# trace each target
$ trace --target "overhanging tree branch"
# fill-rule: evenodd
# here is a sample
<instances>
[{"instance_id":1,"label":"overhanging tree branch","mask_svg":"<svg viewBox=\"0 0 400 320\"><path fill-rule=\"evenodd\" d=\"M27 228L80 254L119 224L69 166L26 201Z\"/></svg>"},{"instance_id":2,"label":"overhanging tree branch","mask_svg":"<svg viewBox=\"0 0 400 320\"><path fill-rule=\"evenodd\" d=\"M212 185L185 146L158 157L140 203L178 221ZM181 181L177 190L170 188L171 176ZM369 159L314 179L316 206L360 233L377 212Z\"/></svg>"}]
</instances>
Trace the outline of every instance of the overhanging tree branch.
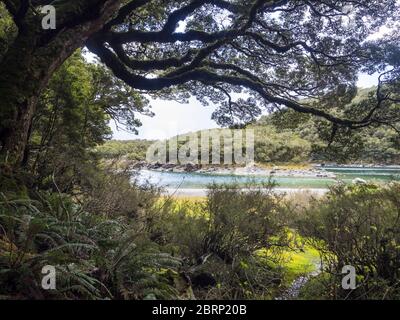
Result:
<instances>
[{"instance_id":1,"label":"overhanging tree branch","mask_svg":"<svg viewBox=\"0 0 400 320\"><path fill-rule=\"evenodd\" d=\"M244 77L239 77L217 74L210 71L205 68L197 68L175 76L169 77L161 77L154 79L148 78L138 75L133 74L127 70L124 64L120 62L110 50L96 43L92 42L88 44L89 48L99 56L102 60L114 73L118 77L134 88L141 90L155 91L182 84L192 81L198 81L209 84L226 83L232 85L245 87L257 93L267 101L267 102L285 106L299 112L313 115L324 118L333 123L351 128L356 128L364 126L370 123L371 119L355 120L342 119L320 110L303 105L297 102L279 97L273 96L266 91L262 83L254 81L255 78L251 79Z\"/></svg>"}]
</instances>

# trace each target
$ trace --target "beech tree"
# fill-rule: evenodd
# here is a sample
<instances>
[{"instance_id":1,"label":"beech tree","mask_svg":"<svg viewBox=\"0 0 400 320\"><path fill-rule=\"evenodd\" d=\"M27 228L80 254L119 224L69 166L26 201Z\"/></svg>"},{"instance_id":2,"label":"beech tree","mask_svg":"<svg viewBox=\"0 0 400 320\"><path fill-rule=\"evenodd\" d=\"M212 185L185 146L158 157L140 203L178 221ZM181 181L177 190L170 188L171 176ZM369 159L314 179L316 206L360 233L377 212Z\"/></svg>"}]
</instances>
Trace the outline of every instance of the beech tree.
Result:
<instances>
[{"instance_id":1,"label":"beech tree","mask_svg":"<svg viewBox=\"0 0 400 320\"><path fill-rule=\"evenodd\" d=\"M193 95L206 104L212 102L219 106L213 116L222 125L230 125L257 117L263 109L287 108L324 118L333 123L333 132L339 127L358 128L377 123L394 125L398 119L399 32L395 23L400 11L395 0L350 0L346 1L326 0L171 0L87 0L81 1L1 0L12 18L16 30L0 63L0 136L2 157L14 167L18 167L24 153L29 130L39 97L55 70L77 49L85 46L93 53L119 78L134 89L144 93L156 93L167 99L185 100ZM363 70L370 73L381 72L380 84L372 102L347 107L356 93L357 74ZM56 8L56 29L43 30L40 6L51 4ZM372 42L370 36L386 24L394 26L393 35Z\"/></svg>"}]
</instances>

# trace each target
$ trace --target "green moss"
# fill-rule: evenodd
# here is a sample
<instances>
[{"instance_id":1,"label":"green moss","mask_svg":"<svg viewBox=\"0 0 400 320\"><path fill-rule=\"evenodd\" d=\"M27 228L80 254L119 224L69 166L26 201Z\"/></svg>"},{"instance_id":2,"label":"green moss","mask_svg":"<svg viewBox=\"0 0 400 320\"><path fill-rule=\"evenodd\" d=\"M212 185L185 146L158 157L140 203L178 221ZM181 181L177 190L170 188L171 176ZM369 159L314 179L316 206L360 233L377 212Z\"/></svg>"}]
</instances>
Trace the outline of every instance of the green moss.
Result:
<instances>
[{"instance_id":1,"label":"green moss","mask_svg":"<svg viewBox=\"0 0 400 320\"><path fill-rule=\"evenodd\" d=\"M284 262L283 266L286 270L285 278L289 282L302 275L308 274L317 271L320 258L319 257L319 253L316 249L306 246L302 251L296 251L284 252L285 264Z\"/></svg>"},{"instance_id":2,"label":"green moss","mask_svg":"<svg viewBox=\"0 0 400 320\"><path fill-rule=\"evenodd\" d=\"M307 244L307 239L302 237L294 232L293 230L288 230L287 234L289 241L290 248L277 249L275 248L259 250L258 255L262 258L266 258L265 261L273 268L283 269L284 277L283 286L289 285L298 277L312 273L318 270L320 261L320 254L316 249ZM269 262L273 259L273 263Z\"/></svg>"}]
</instances>

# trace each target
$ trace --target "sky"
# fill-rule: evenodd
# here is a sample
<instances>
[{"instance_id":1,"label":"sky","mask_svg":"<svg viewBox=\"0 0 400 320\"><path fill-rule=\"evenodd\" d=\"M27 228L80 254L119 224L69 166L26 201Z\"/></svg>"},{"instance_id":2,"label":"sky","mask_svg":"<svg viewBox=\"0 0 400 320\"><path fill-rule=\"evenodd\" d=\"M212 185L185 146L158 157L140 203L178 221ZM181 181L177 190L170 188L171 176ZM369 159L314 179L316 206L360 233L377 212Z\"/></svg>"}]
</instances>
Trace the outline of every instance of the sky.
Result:
<instances>
[{"instance_id":1,"label":"sky","mask_svg":"<svg viewBox=\"0 0 400 320\"><path fill-rule=\"evenodd\" d=\"M113 139L120 140L143 139L155 140L158 139L165 139L176 135L198 130L214 128L218 127L216 123L210 118L214 108L212 106L206 107L202 106L195 98L191 98L188 104L182 104L173 101L151 100L152 111L155 113L155 117L151 117L140 115L138 116L143 124L139 129L138 127L139 135L134 135L122 130L117 130L114 123L110 123L114 133Z\"/></svg>"}]
</instances>

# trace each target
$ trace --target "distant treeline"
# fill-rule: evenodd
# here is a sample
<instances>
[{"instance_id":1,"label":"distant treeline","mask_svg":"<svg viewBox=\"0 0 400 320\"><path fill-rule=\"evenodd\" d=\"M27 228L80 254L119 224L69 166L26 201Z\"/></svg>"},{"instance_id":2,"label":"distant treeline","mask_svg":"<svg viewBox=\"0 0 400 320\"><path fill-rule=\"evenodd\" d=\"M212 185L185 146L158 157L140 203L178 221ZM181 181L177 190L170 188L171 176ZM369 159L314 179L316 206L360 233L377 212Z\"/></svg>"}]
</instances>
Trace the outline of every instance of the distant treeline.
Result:
<instances>
[{"instance_id":1,"label":"distant treeline","mask_svg":"<svg viewBox=\"0 0 400 320\"><path fill-rule=\"evenodd\" d=\"M146 154L147 150L154 141L148 140L141 140L131 140L127 141L113 140L109 141L99 146L95 149L96 153L103 159L115 159L123 157L128 160L137 161L144 161L146 158Z\"/></svg>"},{"instance_id":2,"label":"distant treeline","mask_svg":"<svg viewBox=\"0 0 400 320\"><path fill-rule=\"evenodd\" d=\"M365 163L398 164L400 161L400 136L398 130L389 126L373 125L357 130L352 130L345 128L338 127L336 128L326 121L306 114L301 114L291 110L284 110L261 118L256 125L257 127L268 128L274 132L279 139L284 139L291 145L291 139L298 141L300 152L289 161L298 160L299 154L301 160L321 162L325 161L341 163ZM371 88L367 89L359 89L357 96L353 99L352 103L357 103L376 94L376 88ZM268 142L272 139L264 136ZM289 160L280 158L284 161ZM263 162L260 157L259 161Z\"/></svg>"},{"instance_id":3,"label":"distant treeline","mask_svg":"<svg viewBox=\"0 0 400 320\"><path fill-rule=\"evenodd\" d=\"M381 126L377 127L371 126L363 129L355 130L340 128L334 131L331 124L324 120L308 115L295 112L291 110L283 110L260 118L257 122L250 124L245 128L254 129L255 137L255 161L264 164L287 163L322 162L353 163L357 162L364 163L398 164L400 160L400 136L394 128ZM96 150L102 158L113 159L122 157L127 160L138 161L145 161L147 148L156 141L141 140L121 141L112 140L97 148ZM364 99L374 94L375 89L360 89L354 101ZM179 144L184 144L185 136L178 136ZM202 132L197 132L199 137Z\"/></svg>"}]
</instances>

